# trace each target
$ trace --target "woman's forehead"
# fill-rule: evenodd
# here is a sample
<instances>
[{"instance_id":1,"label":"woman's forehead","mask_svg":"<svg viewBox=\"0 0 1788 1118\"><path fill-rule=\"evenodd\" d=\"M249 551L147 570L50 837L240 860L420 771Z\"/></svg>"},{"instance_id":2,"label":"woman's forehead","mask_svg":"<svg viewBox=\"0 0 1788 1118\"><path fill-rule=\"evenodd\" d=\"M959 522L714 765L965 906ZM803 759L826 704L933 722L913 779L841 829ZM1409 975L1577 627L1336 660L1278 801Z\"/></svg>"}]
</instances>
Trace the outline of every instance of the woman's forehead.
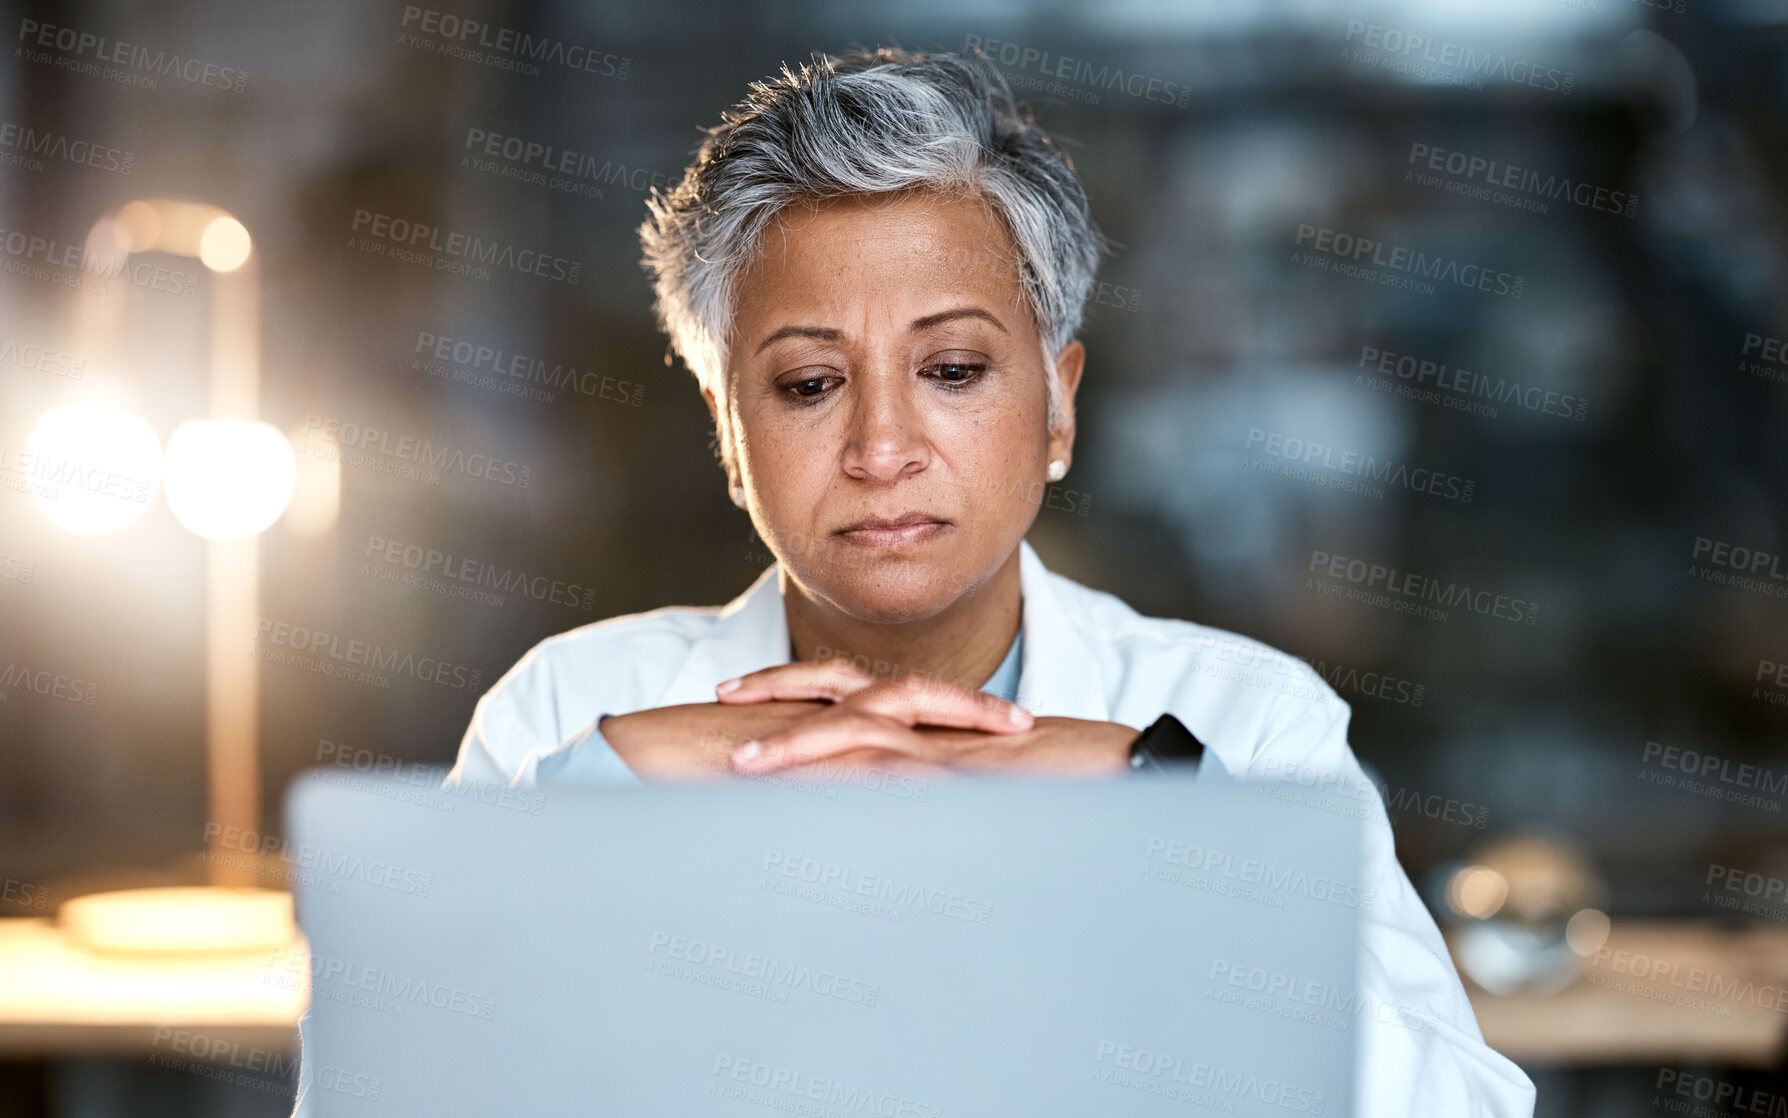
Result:
<instances>
[{"instance_id":1,"label":"woman's forehead","mask_svg":"<svg viewBox=\"0 0 1788 1118\"><path fill-rule=\"evenodd\" d=\"M758 243L752 269L760 274L817 271L822 273L848 268L873 271L901 268L935 271L969 271L1017 281L1018 254L1008 231L987 202L968 196L910 193L891 196L846 197L817 204L786 207L769 223Z\"/></svg>"},{"instance_id":2,"label":"woman's forehead","mask_svg":"<svg viewBox=\"0 0 1788 1118\"><path fill-rule=\"evenodd\" d=\"M765 335L783 325L767 320L798 310L816 314L858 313L867 300L904 321L950 305L978 302L1004 321L1023 305L1018 257L1009 233L990 207L975 197L912 194L894 197L847 198L784 210L763 232L755 259L739 286L738 325ZM930 309L906 313L922 304Z\"/></svg>"}]
</instances>

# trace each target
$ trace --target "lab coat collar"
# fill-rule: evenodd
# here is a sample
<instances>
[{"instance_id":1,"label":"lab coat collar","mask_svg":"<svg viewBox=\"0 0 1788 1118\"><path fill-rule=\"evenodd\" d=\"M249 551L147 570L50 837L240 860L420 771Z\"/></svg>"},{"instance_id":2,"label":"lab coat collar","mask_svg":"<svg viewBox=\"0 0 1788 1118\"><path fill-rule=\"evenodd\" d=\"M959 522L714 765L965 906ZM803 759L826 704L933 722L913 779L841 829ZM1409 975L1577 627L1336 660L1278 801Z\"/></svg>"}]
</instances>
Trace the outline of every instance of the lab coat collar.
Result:
<instances>
[{"instance_id":1,"label":"lab coat collar","mask_svg":"<svg viewBox=\"0 0 1788 1118\"><path fill-rule=\"evenodd\" d=\"M1034 713L1103 721L1109 719L1099 658L1093 645L1065 613L1050 574L1027 541L1020 541L1023 647L1017 702ZM657 706L713 702L718 682L791 660L791 649L777 563L770 565L747 590L720 609L710 632L698 639Z\"/></svg>"},{"instance_id":2,"label":"lab coat collar","mask_svg":"<svg viewBox=\"0 0 1788 1118\"><path fill-rule=\"evenodd\" d=\"M719 610L716 620L706 634L697 640L663 696L653 705L666 706L717 701L715 687L719 682L791 660L791 649L784 606L779 584L779 564L771 564L748 589Z\"/></svg>"},{"instance_id":3,"label":"lab coat collar","mask_svg":"<svg viewBox=\"0 0 1788 1118\"><path fill-rule=\"evenodd\" d=\"M1020 571L1023 600L1023 642L1021 673L1016 702L1036 715L1106 721L1110 719L1099 655L1094 645L1066 613L1058 596L1055 580L1027 541L1021 541Z\"/></svg>"}]
</instances>

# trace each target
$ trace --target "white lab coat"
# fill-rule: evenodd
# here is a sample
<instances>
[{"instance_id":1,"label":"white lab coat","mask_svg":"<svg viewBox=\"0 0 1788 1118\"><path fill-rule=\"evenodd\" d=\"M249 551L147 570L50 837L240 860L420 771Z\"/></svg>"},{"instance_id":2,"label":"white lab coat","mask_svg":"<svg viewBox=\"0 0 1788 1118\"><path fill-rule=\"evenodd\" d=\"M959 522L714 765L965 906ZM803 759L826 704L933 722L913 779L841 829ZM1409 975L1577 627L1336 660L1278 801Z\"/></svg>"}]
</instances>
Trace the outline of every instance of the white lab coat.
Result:
<instances>
[{"instance_id":1,"label":"white lab coat","mask_svg":"<svg viewBox=\"0 0 1788 1118\"><path fill-rule=\"evenodd\" d=\"M1017 701L1037 715L1120 722L1140 729L1170 711L1199 738L1230 775L1339 779L1374 808L1366 830L1365 883L1376 898L1364 915L1357 979L1361 995L1395 1008L1414 1027L1360 1018L1360 1069L1354 1090L1358 1118L1531 1118L1536 1090L1521 1069L1486 1045L1436 925L1399 864L1379 798L1345 739L1350 709L1309 666L1253 640L1185 621L1144 617L1117 598L1048 571L1028 543L1021 543L1023 653ZM530 787L542 760L576 752L580 777L637 780L593 729L599 717L660 706L713 701L717 682L790 660L790 644L776 566L771 566L749 589L724 607L672 607L601 621L546 639L532 649L479 700L448 783L464 780Z\"/></svg>"}]
</instances>

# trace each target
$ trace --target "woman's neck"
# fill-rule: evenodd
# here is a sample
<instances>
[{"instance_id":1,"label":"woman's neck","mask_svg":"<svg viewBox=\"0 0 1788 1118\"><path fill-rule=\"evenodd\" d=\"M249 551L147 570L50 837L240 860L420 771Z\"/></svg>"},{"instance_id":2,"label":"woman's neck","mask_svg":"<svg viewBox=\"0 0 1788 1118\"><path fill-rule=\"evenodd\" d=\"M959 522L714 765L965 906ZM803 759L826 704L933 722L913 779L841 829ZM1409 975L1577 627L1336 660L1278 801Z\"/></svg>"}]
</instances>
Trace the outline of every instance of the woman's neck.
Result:
<instances>
[{"instance_id":1,"label":"woman's neck","mask_svg":"<svg viewBox=\"0 0 1788 1118\"><path fill-rule=\"evenodd\" d=\"M847 656L879 678L898 678L912 671L979 690L999 667L1018 632L1022 621L1022 594L1019 570L1020 552L1017 548L987 583L932 618L896 624L869 623L850 616L829 603L812 598L782 570L779 575L794 660L811 660Z\"/></svg>"}]
</instances>

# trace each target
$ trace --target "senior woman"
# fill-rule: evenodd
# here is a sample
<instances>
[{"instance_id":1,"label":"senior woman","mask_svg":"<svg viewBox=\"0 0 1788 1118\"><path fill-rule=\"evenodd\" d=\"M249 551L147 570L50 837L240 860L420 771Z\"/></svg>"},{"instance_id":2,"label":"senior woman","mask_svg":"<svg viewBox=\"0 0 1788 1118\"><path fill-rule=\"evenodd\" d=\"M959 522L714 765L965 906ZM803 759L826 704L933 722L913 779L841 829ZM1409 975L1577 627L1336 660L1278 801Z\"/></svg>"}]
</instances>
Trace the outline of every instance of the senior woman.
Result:
<instances>
[{"instance_id":1,"label":"senior woman","mask_svg":"<svg viewBox=\"0 0 1788 1118\"><path fill-rule=\"evenodd\" d=\"M1140 728L1171 714L1208 747L1203 766L1238 776L1323 771L1370 789L1345 737L1350 709L1307 666L1252 641L1184 621L1143 617L1115 597L1049 572L1025 541L1045 484L1068 473L1086 350L1074 337L1103 246L1068 158L1017 108L999 75L981 58L882 50L822 60L766 81L723 117L674 191L653 197L641 234L661 325L694 374L714 420L726 484L778 561L726 607L673 607L603 621L543 640L480 699L449 782L648 781L789 771L834 775L865 768L1110 774L1128 770ZM1395 1022L1364 1025L1356 1092L1359 1115L1531 1115L1534 1088L1519 1069L1486 1046L1436 927L1397 862L1387 821L1369 827L1366 865L1379 901L1364 917L1359 992L1397 1010ZM1263 687L1238 680L1237 656L1271 668L1285 686Z\"/></svg>"}]
</instances>

